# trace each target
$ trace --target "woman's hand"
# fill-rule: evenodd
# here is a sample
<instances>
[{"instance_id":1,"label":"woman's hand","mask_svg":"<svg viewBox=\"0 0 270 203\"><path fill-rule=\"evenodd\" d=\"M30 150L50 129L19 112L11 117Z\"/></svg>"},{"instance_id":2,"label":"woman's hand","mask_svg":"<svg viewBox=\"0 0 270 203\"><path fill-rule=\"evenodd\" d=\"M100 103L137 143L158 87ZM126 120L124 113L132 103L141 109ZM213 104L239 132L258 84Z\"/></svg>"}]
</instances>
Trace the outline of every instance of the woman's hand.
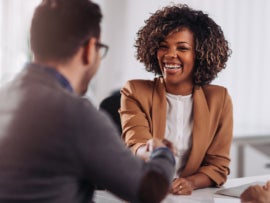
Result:
<instances>
[{"instance_id":1,"label":"woman's hand","mask_svg":"<svg viewBox=\"0 0 270 203\"><path fill-rule=\"evenodd\" d=\"M241 200L242 203L270 203L270 181L268 181L265 186L256 185L248 187L240 196Z\"/></svg>"},{"instance_id":2,"label":"woman's hand","mask_svg":"<svg viewBox=\"0 0 270 203\"><path fill-rule=\"evenodd\" d=\"M214 183L207 175L206 175L202 173L198 173L184 178L177 178L173 181L171 186L170 193L177 195L189 195L193 192L192 191L196 189L209 187L215 184Z\"/></svg>"},{"instance_id":3,"label":"woman's hand","mask_svg":"<svg viewBox=\"0 0 270 203\"><path fill-rule=\"evenodd\" d=\"M192 185L190 181L184 178L176 178L172 183L170 191L170 193L177 195L191 195L193 190L193 189Z\"/></svg>"},{"instance_id":4,"label":"woman's hand","mask_svg":"<svg viewBox=\"0 0 270 203\"><path fill-rule=\"evenodd\" d=\"M176 151L173 144L169 140L165 139L161 140L157 138L153 138L149 140L148 139L147 145L146 143L147 149L146 147L147 151L151 152L157 148L162 147L167 147L174 153Z\"/></svg>"}]
</instances>

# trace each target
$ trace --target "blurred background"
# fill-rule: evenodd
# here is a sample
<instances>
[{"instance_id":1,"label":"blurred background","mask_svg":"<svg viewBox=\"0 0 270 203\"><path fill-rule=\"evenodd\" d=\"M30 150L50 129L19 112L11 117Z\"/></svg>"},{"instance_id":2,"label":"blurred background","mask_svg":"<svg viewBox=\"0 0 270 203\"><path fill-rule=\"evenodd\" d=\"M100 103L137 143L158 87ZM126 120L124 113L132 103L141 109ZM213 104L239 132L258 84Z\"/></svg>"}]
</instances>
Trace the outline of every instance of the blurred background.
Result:
<instances>
[{"instance_id":1,"label":"blurred background","mask_svg":"<svg viewBox=\"0 0 270 203\"><path fill-rule=\"evenodd\" d=\"M110 46L108 54L102 61L100 69L90 85L86 96L98 107L100 102L114 91L121 88L127 80L136 78L147 79L153 79L154 75L145 71L143 64L136 61L134 44L137 32L147 18L158 9L174 3L185 3L193 8L202 10L210 15L222 28L232 50L232 55L227 64L227 68L221 72L213 84L226 86L231 94L234 106L234 140L232 151L231 177L235 177L265 174L270 174L270 117L270 83L270 66L268 65L270 56L270 21L270 0L176 0L172 1L166 0L93 0L101 6L103 14L102 29L102 42ZM29 28L34 9L41 0L0 0L0 86L9 81L22 69L24 64L31 59L31 52L29 48Z\"/></svg>"}]
</instances>

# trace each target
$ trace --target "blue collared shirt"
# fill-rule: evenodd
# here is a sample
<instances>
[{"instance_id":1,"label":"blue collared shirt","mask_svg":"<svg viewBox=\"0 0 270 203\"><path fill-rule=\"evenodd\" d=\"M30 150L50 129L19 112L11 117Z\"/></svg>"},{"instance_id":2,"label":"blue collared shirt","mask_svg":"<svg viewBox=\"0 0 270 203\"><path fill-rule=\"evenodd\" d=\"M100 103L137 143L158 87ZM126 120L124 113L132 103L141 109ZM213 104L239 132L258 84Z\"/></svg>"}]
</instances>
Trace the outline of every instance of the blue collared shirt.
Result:
<instances>
[{"instance_id":1,"label":"blue collared shirt","mask_svg":"<svg viewBox=\"0 0 270 203\"><path fill-rule=\"evenodd\" d=\"M62 86L66 89L70 91L71 92L73 92L73 89L68 80L60 73L53 67L48 66L35 63L27 63L26 67L35 67L44 69L50 73L54 75L54 76L61 85Z\"/></svg>"}]
</instances>

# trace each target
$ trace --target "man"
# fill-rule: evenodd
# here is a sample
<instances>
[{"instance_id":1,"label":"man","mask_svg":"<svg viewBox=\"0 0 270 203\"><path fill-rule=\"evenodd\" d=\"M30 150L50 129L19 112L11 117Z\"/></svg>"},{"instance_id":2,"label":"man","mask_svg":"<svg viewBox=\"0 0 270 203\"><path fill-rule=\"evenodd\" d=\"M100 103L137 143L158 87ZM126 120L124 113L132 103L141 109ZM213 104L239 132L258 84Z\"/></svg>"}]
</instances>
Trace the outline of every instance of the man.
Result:
<instances>
[{"instance_id":1,"label":"man","mask_svg":"<svg viewBox=\"0 0 270 203\"><path fill-rule=\"evenodd\" d=\"M0 203L30 202L41 203L64 203L91 202L96 185L104 187L122 199L132 202L160 202L167 193L174 170L174 159L170 149L159 140L148 143L148 147L153 149L150 160L145 162L133 156L116 135L117 129L105 115L97 111L87 99L81 97L87 90L89 82L97 70L102 56L102 52L108 47L100 42L100 22L102 17L99 6L87 0L43 0L36 9L32 20L30 42L34 57L34 62L28 64L15 79L0 90Z\"/></svg>"}]
</instances>

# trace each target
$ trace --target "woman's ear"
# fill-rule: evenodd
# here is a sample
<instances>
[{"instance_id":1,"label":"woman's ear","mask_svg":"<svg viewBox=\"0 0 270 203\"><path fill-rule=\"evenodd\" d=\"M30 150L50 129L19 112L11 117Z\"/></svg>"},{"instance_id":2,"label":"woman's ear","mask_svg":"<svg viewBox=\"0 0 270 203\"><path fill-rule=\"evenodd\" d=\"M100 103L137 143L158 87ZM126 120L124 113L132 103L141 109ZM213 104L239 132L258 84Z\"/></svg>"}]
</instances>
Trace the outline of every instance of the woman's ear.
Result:
<instances>
[{"instance_id":1,"label":"woman's ear","mask_svg":"<svg viewBox=\"0 0 270 203\"><path fill-rule=\"evenodd\" d=\"M97 53L96 52L96 39L94 38L90 38L88 42L83 48L83 52L82 56L83 64L86 65L91 64L93 61Z\"/></svg>"}]
</instances>

